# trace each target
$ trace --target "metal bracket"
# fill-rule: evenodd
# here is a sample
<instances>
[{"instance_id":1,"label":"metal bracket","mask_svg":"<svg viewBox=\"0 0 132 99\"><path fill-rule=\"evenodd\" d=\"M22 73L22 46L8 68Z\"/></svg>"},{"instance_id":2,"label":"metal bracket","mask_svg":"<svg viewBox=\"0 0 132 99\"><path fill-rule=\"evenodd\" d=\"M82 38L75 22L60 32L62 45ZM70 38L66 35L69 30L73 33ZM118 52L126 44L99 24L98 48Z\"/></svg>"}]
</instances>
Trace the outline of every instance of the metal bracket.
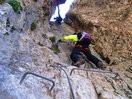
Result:
<instances>
[{"instance_id":1,"label":"metal bracket","mask_svg":"<svg viewBox=\"0 0 132 99\"><path fill-rule=\"evenodd\" d=\"M64 71L66 70L61 67L63 67L65 66L60 67L58 66L50 66L53 67L59 68L59 70L62 70L65 74L67 78L70 89L72 95L72 99L76 99L74 94L70 80L70 79L66 71Z\"/></svg>"},{"instance_id":2,"label":"metal bracket","mask_svg":"<svg viewBox=\"0 0 132 99\"><path fill-rule=\"evenodd\" d=\"M85 69L77 68L73 68L70 73L71 76L73 74L71 73L75 70L80 70L93 72L101 73L114 74L116 78L118 75L118 73L115 73L110 71L102 70L102 71L94 69Z\"/></svg>"},{"instance_id":3,"label":"metal bracket","mask_svg":"<svg viewBox=\"0 0 132 99\"><path fill-rule=\"evenodd\" d=\"M76 99L74 94L70 80L66 71L61 67L60 68L65 74L67 78L69 84L70 90L72 94L73 99Z\"/></svg>"},{"instance_id":4,"label":"metal bracket","mask_svg":"<svg viewBox=\"0 0 132 99\"><path fill-rule=\"evenodd\" d=\"M30 74L41 78L47 80L51 82L52 84L51 89L50 87L49 91L53 91L52 90L55 85L55 82L52 80L39 75L35 74L31 72L28 72L24 73L24 74L21 79L19 84L23 84L22 83L27 75Z\"/></svg>"}]
</instances>

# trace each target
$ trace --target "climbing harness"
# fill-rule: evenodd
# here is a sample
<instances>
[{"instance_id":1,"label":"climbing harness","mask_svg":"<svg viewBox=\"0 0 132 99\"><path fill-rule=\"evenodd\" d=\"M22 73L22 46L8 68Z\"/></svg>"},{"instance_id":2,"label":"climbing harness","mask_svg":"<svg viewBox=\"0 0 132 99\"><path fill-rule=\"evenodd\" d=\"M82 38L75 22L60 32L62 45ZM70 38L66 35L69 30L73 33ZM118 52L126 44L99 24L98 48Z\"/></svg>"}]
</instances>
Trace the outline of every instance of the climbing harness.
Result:
<instances>
[{"instance_id":1,"label":"climbing harness","mask_svg":"<svg viewBox=\"0 0 132 99\"><path fill-rule=\"evenodd\" d=\"M27 75L30 74L41 78L47 80L51 82L52 84L51 88L49 90L50 93L55 85L55 82L52 80L39 75L35 74L31 72L28 72L24 73L24 74L21 79L20 82L21 85Z\"/></svg>"},{"instance_id":2,"label":"climbing harness","mask_svg":"<svg viewBox=\"0 0 132 99\"><path fill-rule=\"evenodd\" d=\"M70 90L72 95L72 99L76 99L74 94L70 80L70 79L66 71L65 70L65 69L61 68L65 66L60 67L62 66L50 66L53 67L59 68L59 70L62 70L65 74L67 78Z\"/></svg>"}]
</instances>

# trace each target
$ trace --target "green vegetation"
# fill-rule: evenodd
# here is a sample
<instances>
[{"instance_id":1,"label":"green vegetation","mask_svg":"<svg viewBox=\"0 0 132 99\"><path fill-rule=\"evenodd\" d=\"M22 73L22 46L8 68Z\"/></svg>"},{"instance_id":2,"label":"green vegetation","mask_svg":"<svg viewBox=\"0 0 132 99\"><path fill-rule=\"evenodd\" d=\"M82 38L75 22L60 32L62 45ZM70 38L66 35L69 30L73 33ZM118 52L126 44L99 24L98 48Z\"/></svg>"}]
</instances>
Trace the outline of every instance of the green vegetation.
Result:
<instances>
[{"instance_id":1,"label":"green vegetation","mask_svg":"<svg viewBox=\"0 0 132 99\"><path fill-rule=\"evenodd\" d=\"M53 44L52 45L51 51L52 49L55 54L60 53L60 52L59 48L58 43L55 43L56 39L56 37L54 36L49 38Z\"/></svg>"},{"instance_id":2,"label":"green vegetation","mask_svg":"<svg viewBox=\"0 0 132 99\"><path fill-rule=\"evenodd\" d=\"M0 4L3 4L5 1L6 0L0 0Z\"/></svg>"},{"instance_id":3,"label":"green vegetation","mask_svg":"<svg viewBox=\"0 0 132 99\"><path fill-rule=\"evenodd\" d=\"M33 21L35 22L32 22L31 26L30 30L31 28L31 31L34 31L37 27L37 22Z\"/></svg>"},{"instance_id":4,"label":"green vegetation","mask_svg":"<svg viewBox=\"0 0 132 99\"><path fill-rule=\"evenodd\" d=\"M60 51L58 45L54 44L56 45L53 44L51 50L54 50L52 51L56 54L60 53Z\"/></svg>"},{"instance_id":5,"label":"green vegetation","mask_svg":"<svg viewBox=\"0 0 132 99\"><path fill-rule=\"evenodd\" d=\"M19 13L21 9L21 7L20 2L19 2L16 0L9 0L9 3L13 8L16 13Z\"/></svg>"},{"instance_id":6,"label":"green vegetation","mask_svg":"<svg viewBox=\"0 0 132 99\"><path fill-rule=\"evenodd\" d=\"M54 36L49 38L53 44L56 40L56 37Z\"/></svg>"}]
</instances>

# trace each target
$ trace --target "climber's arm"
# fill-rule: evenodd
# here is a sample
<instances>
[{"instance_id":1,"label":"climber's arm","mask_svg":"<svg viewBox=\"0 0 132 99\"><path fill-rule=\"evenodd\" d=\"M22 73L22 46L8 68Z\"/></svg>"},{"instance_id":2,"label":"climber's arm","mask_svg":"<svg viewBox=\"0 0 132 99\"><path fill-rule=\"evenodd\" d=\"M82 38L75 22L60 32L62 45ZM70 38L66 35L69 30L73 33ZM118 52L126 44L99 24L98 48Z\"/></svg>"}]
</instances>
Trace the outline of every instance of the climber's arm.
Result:
<instances>
[{"instance_id":1,"label":"climber's arm","mask_svg":"<svg viewBox=\"0 0 132 99\"><path fill-rule=\"evenodd\" d=\"M61 38L61 40L62 42L68 40L72 40L73 42L77 42L78 40L78 39L77 35L68 35L70 36L65 36Z\"/></svg>"}]
</instances>

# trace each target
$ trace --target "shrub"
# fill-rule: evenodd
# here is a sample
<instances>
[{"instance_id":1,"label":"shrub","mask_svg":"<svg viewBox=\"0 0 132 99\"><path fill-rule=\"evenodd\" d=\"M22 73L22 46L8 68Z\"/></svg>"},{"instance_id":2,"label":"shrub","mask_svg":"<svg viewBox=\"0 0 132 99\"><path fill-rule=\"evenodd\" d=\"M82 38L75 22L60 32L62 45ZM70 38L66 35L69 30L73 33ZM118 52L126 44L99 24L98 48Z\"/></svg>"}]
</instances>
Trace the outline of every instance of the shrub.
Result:
<instances>
[{"instance_id":1,"label":"shrub","mask_svg":"<svg viewBox=\"0 0 132 99\"><path fill-rule=\"evenodd\" d=\"M58 44L54 43L52 45L51 51L52 49L55 54L61 53L60 52Z\"/></svg>"},{"instance_id":2,"label":"shrub","mask_svg":"<svg viewBox=\"0 0 132 99\"><path fill-rule=\"evenodd\" d=\"M31 26L30 30L31 28L31 31L34 31L37 27L37 22L33 21L35 22L32 22Z\"/></svg>"},{"instance_id":3,"label":"shrub","mask_svg":"<svg viewBox=\"0 0 132 99\"><path fill-rule=\"evenodd\" d=\"M14 12L19 13L21 9L21 7L20 2L19 2L16 0L9 0L9 4L13 7L14 11Z\"/></svg>"},{"instance_id":4,"label":"shrub","mask_svg":"<svg viewBox=\"0 0 132 99\"><path fill-rule=\"evenodd\" d=\"M61 53L60 52L59 47L57 43L55 43L56 39L56 37L54 36L49 38L50 39L52 43L52 46L51 51L52 49L55 54Z\"/></svg>"},{"instance_id":5,"label":"shrub","mask_svg":"<svg viewBox=\"0 0 132 99\"><path fill-rule=\"evenodd\" d=\"M57 45L56 47L52 47L51 51L52 49L55 54L61 53L60 52L60 51Z\"/></svg>"},{"instance_id":6,"label":"shrub","mask_svg":"<svg viewBox=\"0 0 132 99\"><path fill-rule=\"evenodd\" d=\"M6 1L4 0L0 0L0 4L4 3Z\"/></svg>"},{"instance_id":7,"label":"shrub","mask_svg":"<svg viewBox=\"0 0 132 99\"><path fill-rule=\"evenodd\" d=\"M53 44L56 40L56 37L54 36L49 38Z\"/></svg>"}]
</instances>

